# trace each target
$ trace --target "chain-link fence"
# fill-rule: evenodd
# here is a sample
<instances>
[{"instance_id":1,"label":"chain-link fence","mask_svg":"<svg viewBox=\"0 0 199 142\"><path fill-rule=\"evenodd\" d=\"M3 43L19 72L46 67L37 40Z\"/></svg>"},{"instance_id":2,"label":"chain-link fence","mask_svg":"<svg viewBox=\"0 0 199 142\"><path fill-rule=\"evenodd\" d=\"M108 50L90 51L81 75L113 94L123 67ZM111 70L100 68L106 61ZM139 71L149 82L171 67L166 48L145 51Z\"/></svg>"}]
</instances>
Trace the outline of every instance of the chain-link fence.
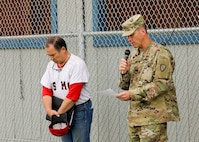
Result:
<instances>
[{"instance_id":1,"label":"chain-link fence","mask_svg":"<svg viewBox=\"0 0 199 142\"><path fill-rule=\"evenodd\" d=\"M154 41L164 44L170 49L174 56L176 63L174 78L176 86L181 119L181 122L172 122L168 124L168 130L169 142L199 142L199 125L197 124L199 117L198 105L199 99L198 95L199 91L199 62L198 64L199 56L199 4L198 0L141 0L137 1L119 0L0 0L0 79L0 102L1 114L0 123L1 127L0 132L0 142L12 142L16 141L21 142L35 141L42 142L52 142L59 141L59 138L51 136L47 129L48 123L45 119L45 114L41 100L41 88L40 81L49 60L44 51L44 45L45 41L48 37L56 34L61 36L66 40L69 51L79 56L85 60L88 65L90 73L90 80L89 84L94 108L94 114L91 132L91 142L127 142L128 140L126 115L128 102L122 102L113 97L100 95L96 92L109 88L119 92L121 91L118 86L118 79L119 73L118 68L119 62L127 48L133 50L127 39L121 36L121 24L131 16L138 13L142 14L145 19L149 34Z\"/></svg>"}]
</instances>

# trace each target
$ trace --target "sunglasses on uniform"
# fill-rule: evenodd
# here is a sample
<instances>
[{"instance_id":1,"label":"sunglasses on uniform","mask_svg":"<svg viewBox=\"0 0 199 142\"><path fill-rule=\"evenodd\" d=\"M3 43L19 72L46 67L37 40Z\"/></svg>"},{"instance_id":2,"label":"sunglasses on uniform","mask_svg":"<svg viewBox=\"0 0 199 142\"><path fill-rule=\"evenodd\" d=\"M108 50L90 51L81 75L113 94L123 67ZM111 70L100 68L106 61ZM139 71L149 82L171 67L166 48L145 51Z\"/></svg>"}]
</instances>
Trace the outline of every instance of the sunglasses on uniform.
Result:
<instances>
[{"instance_id":1,"label":"sunglasses on uniform","mask_svg":"<svg viewBox=\"0 0 199 142\"><path fill-rule=\"evenodd\" d=\"M52 67L53 70L60 72L62 71L62 68L58 68L56 63L54 63Z\"/></svg>"}]
</instances>

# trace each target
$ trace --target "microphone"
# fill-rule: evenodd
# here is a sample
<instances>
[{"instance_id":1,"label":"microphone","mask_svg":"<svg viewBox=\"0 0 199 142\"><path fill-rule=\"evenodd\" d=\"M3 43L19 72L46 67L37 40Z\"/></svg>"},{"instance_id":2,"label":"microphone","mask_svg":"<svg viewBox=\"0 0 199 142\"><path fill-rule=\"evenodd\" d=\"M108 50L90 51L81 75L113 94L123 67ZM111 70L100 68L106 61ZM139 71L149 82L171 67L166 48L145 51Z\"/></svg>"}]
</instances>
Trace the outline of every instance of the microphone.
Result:
<instances>
[{"instance_id":1,"label":"microphone","mask_svg":"<svg viewBox=\"0 0 199 142\"><path fill-rule=\"evenodd\" d=\"M128 59L130 54L130 50L128 49L126 49L124 55L124 59L127 60ZM124 74L122 70L122 76Z\"/></svg>"},{"instance_id":2,"label":"microphone","mask_svg":"<svg viewBox=\"0 0 199 142\"><path fill-rule=\"evenodd\" d=\"M127 60L130 54L130 50L128 49L126 49L124 55L124 59Z\"/></svg>"}]
</instances>

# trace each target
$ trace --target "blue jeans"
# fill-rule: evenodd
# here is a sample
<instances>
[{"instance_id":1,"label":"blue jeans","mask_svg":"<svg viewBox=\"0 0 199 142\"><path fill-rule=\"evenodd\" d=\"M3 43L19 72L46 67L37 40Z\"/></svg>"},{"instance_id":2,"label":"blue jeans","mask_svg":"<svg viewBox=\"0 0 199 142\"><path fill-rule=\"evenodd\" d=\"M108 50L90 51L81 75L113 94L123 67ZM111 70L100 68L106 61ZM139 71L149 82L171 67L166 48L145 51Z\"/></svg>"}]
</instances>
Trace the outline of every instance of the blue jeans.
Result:
<instances>
[{"instance_id":1,"label":"blue jeans","mask_svg":"<svg viewBox=\"0 0 199 142\"><path fill-rule=\"evenodd\" d=\"M78 105L75 107L75 111L73 121L70 129L68 133L65 135L61 137L62 141L63 142L90 142L90 131L92 119L93 112L92 103L90 100L82 104Z\"/></svg>"}]
</instances>

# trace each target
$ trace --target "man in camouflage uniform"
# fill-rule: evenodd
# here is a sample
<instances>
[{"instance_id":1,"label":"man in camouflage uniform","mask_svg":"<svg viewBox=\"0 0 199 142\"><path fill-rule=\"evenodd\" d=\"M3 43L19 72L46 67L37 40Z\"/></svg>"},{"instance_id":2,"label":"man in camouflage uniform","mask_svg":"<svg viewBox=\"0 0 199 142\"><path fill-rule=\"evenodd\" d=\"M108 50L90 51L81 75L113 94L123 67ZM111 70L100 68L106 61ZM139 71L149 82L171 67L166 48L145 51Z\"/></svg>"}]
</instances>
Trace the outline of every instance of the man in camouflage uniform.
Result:
<instances>
[{"instance_id":1,"label":"man in camouflage uniform","mask_svg":"<svg viewBox=\"0 0 199 142\"><path fill-rule=\"evenodd\" d=\"M119 69L121 73L120 82L119 87L126 91L117 95L117 98L123 101L130 101L130 104L128 112L128 130L129 134L130 142L167 142L167 121L179 121L179 113L178 108L175 88L174 83L172 77L174 70L174 60L172 55L170 51L163 46L152 41L147 33L143 17L139 14L133 16L122 24L123 29L124 31L122 36L127 36L129 41L135 49L129 56L128 60L122 59L120 65Z\"/></svg>"}]
</instances>

